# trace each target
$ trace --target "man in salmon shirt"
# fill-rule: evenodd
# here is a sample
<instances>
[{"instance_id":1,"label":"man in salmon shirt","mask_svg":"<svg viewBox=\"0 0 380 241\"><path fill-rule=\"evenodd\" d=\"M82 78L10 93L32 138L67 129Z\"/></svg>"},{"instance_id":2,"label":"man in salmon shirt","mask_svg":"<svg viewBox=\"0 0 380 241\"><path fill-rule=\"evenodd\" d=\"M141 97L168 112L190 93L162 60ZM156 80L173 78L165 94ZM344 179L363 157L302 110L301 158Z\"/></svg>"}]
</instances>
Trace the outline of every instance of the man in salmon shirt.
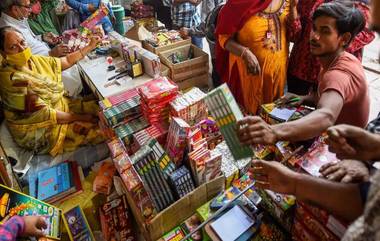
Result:
<instances>
[{"instance_id":1,"label":"man in salmon shirt","mask_svg":"<svg viewBox=\"0 0 380 241\"><path fill-rule=\"evenodd\" d=\"M319 84L317 90L306 96L298 96L291 94L285 96L280 100L285 104L297 96L300 100L295 103L295 105L306 104L315 106L316 110L301 119L284 123L273 125L268 125L259 116L250 116L245 118L238 122L239 127L238 132L240 140L243 144L273 144L279 141L298 141L310 139L319 135L335 124L347 124L359 127L365 127L368 121L369 111L369 104L368 85L365 77L364 70L359 60L354 56L344 50L350 43L357 33L361 31L365 25L364 17L361 12L349 3L337 2L330 2L322 5L313 13L313 28L310 38L310 45L311 53L319 58L322 68L319 77ZM348 14L341 14L343 12Z\"/></svg>"}]
</instances>

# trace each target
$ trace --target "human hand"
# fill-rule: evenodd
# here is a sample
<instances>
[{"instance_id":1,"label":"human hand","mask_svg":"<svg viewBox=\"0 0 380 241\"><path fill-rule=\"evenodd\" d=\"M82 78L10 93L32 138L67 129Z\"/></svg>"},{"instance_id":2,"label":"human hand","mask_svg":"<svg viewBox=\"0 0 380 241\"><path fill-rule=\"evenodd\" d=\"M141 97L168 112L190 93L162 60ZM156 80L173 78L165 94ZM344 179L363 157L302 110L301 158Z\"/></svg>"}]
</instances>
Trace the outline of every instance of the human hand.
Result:
<instances>
[{"instance_id":1,"label":"human hand","mask_svg":"<svg viewBox=\"0 0 380 241\"><path fill-rule=\"evenodd\" d=\"M54 45L58 43L58 36L51 32L47 32L42 35L42 40L50 45Z\"/></svg>"},{"instance_id":2,"label":"human hand","mask_svg":"<svg viewBox=\"0 0 380 241\"><path fill-rule=\"evenodd\" d=\"M273 128L268 124L261 118L257 116L248 116L237 122L237 134L239 139L241 143L246 145L261 144L275 144L277 141L277 136Z\"/></svg>"},{"instance_id":3,"label":"human hand","mask_svg":"<svg viewBox=\"0 0 380 241\"><path fill-rule=\"evenodd\" d=\"M97 10L93 4L88 4L88 11L92 13L93 13Z\"/></svg>"},{"instance_id":4,"label":"human hand","mask_svg":"<svg viewBox=\"0 0 380 241\"><path fill-rule=\"evenodd\" d=\"M369 180L369 171L367 167L363 162L355 160L341 160L343 161L332 163L328 163L322 166L319 171L322 175L322 176L331 181L335 181L345 183L353 183L364 182Z\"/></svg>"},{"instance_id":5,"label":"human hand","mask_svg":"<svg viewBox=\"0 0 380 241\"><path fill-rule=\"evenodd\" d=\"M113 14L111 17L111 21L114 26L116 23L116 18Z\"/></svg>"},{"instance_id":6,"label":"human hand","mask_svg":"<svg viewBox=\"0 0 380 241\"><path fill-rule=\"evenodd\" d=\"M268 189L278 193L288 194L295 195L296 185L297 180L299 176L299 174L291 170L279 162L274 161L252 160L252 167L251 171L255 180L256 180L255 187L262 189Z\"/></svg>"},{"instance_id":7,"label":"human hand","mask_svg":"<svg viewBox=\"0 0 380 241\"><path fill-rule=\"evenodd\" d=\"M35 237L37 238L45 236L42 230L47 228L47 225L44 218L40 216L25 216L23 217L22 217L25 223L25 227L21 235L21 236L26 237Z\"/></svg>"},{"instance_id":8,"label":"human hand","mask_svg":"<svg viewBox=\"0 0 380 241\"><path fill-rule=\"evenodd\" d=\"M90 45L91 50L95 49L100 42L101 44L102 39L98 36L92 36L90 40L89 47Z\"/></svg>"},{"instance_id":9,"label":"human hand","mask_svg":"<svg viewBox=\"0 0 380 241\"><path fill-rule=\"evenodd\" d=\"M248 74L249 73L254 75L258 75L261 73L261 69L258 61L255 55L248 49L246 49L242 56L243 60L244 60L247 67Z\"/></svg>"},{"instance_id":10,"label":"human hand","mask_svg":"<svg viewBox=\"0 0 380 241\"><path fill-rule=\"evenodd\" d=\"M50 50L49 55L53 57L61 57L66 55L70 53L70 51L69 47L65 44L60 44L54 47L54 48Z\"/></svg>"},{"instance_id":11,"label":"human hand","mask_svg":"<svg viewBox=\"0 0 380 241\"><path fill-rule=\"evenodd\" d=\"M300 96L289 92L283 96L277 100L276 99L275 104L282 106L287 105L294 106L298 106L302 105L305 99L305 97L304 96Z\"/></svg>"},{"instance_id":12,"label":"human hand","mask_svg":"<svg viewBox=\"0 0 380 241\"><path fill-rule=\"evenodd\" d=\"M328 137L327 142L330 151L336 153L336 156L340 159L353 159L363 161L374 161L380 159L380 135L371 133L361 128L353 126L347 125L339 125L331 127L327 130Z\"/></svg>"},{"instance_id":13,"label":"human hand","mask_svg":"<svg viewBox=\"0 0 380 241\"><path fill-rule=\"evenodd\" d=\"M95 123L99 122L98 121L97 117L89 114L78 114L80 115L75 115L75 121L84 122Z\"/></svg>"},{"instance_id":14,"label":"human hand","mask_svg":"<svg viewBox=\"0 0 380 241\"><path fill-rule=\"evenodd\" d=\"M185 39L189 37L189 28L183 27L182 27L179 32L181 36L181 37Z\"/></svg>"}]
</instances>

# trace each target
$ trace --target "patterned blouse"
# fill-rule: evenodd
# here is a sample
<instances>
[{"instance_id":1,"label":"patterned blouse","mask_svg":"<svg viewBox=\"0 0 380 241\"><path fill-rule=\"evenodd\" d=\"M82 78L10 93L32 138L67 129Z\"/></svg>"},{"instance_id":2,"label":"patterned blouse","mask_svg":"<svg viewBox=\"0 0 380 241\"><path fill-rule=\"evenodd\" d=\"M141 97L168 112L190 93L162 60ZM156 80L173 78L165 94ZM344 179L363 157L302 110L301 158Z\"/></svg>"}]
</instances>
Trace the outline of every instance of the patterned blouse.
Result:
<instances>
[{"instance_id":1,"label":"patterned blouse","mask_svg":"<svg viewBox=\"0 0 380 241\"><path fill-rule=\"evenodd\" d=\"M303 0L298 3L297 9L299 18L294 21L290 21L287 23L288 27L288 33L289 41L293 42L294 44L289 60L288 73L290 75L309 82L317 82L317 77L320 70L320 65L318 60L310 54L309 41L310 33L312 29L312 15L318 6L327 1L325 0ZM362 49L375 38L375 34L368 29L368 23L365 28L365 29L357 35L346 50L348 52L354 54L361 62L362 56ZM357 1L356 0L355 5L364 15L367 23L368 22L369 14L369 8L365 3Z\"/></svg>"}]
</instances>

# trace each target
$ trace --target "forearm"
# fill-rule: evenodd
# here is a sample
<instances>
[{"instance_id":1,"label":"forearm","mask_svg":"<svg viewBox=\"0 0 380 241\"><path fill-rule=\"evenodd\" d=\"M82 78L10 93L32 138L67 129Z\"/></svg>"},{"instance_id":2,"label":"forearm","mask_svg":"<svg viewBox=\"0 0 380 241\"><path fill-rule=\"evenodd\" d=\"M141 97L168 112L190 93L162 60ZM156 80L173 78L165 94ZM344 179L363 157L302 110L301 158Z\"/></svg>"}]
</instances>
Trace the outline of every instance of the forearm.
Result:
<instances>
[{"instance_id":1,"label":"forearm","mask_svg":"<svg viewBox=\"0 0 380 241\"><path fill-rule=\"evenodd\" d=\"M335 117L329 112L322 109L319 109L297 120L275 125L272 126L278 141L300 141L309 139L317 136L327 130L330 126L334 125L335 121Z\"/></svg>"},{"instance_id":2,"label":"forearm","mask_svg":"<svg viewBox=\"0 0 380 241\"><path fill-rule=\"evenodd\" d=\"M225 49L231 53L237 56L242 56L245 51L246 51L247 47L244 46L240 44L231 37L226 43L225 45Z\"/></svg>"},{"instance_id":3,"label":"forearm","mask_svg":"<svg viewBox=\"0 0 380 241\"><path fill-rule=\"evenodd\" d=\"M304 105L313 106L313 107L317 106L318 100L318 98L315 91L312 91L312 92L305 96L302 96L303 100L304 99L303 103Z\"/></svg>"},{"instance_id":4,"label":"forearm","mask_svg":"<svg viewBox=\"0 0 380 241\"><path fill-rule=\"evenodd\" d=\"M295 195L297 199L320 206L333 214L338 216L348 221L352 221L359 217L362 214L364 206L361 199L360 190L358 184L347 184L327 181L327 180L321 178L317 178L303 174L298 174L295 191L294 195Z\"/></svg>"},{"instance_id":5,"label":"forearm","mask_svg":"<svg viewBox=\"0 0 380 241\"><path fill-rule=\"evenodd\" d=\"M77 120L77 115L72 113L63 112L61 111L57 111L56 113L57 123L60 124L65 124L70 123L76 120Z\"/></svg>"},{"instance_id":6,"label":"forearm","mask_svg":"<svg viewBox=\"0 0 380 241\"><path fill-rule=\"evenodd\" d=\"M84 58L87 54L91 52L93 48L88 45L81 49L65 56L61 58L62 68L62 70L65 70L71 67L77 63L79 61Z\"/></svg>"}]
</instances>

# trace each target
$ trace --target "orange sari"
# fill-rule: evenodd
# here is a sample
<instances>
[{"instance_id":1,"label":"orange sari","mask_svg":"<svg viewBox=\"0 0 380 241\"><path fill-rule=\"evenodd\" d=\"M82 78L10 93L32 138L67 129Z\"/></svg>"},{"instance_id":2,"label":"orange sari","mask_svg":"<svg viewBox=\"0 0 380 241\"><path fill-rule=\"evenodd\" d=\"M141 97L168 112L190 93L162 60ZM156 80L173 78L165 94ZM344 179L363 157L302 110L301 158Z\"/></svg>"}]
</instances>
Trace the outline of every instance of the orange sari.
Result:
<instances>
[{"instance_id":1,"label":"orange sari","mask_svg":"<svg viewBox=\"0 0 380 241\"><path fill-rule=\"evenodd\" d=\"M237 42L249 48L258 59L261 69L260 75L253 75L248 73L246 65L243 59L230 53L229 56L229 76L227 80L228 85L236 87L231 89L237 99L249 113L256 114L258 107L262 104L272 102L283 95L286 82L286 76L288 53L288 42L286 36L286 21L289 11L289 0L281 0L277 11L272 11L268 8L249 18L241 29L237 32L236 37ZM219 44L223 47L228 39L234 35L219 35ZM239 74L240 83L229 83L231 75Z\"/></svg>"}]
</instances>

